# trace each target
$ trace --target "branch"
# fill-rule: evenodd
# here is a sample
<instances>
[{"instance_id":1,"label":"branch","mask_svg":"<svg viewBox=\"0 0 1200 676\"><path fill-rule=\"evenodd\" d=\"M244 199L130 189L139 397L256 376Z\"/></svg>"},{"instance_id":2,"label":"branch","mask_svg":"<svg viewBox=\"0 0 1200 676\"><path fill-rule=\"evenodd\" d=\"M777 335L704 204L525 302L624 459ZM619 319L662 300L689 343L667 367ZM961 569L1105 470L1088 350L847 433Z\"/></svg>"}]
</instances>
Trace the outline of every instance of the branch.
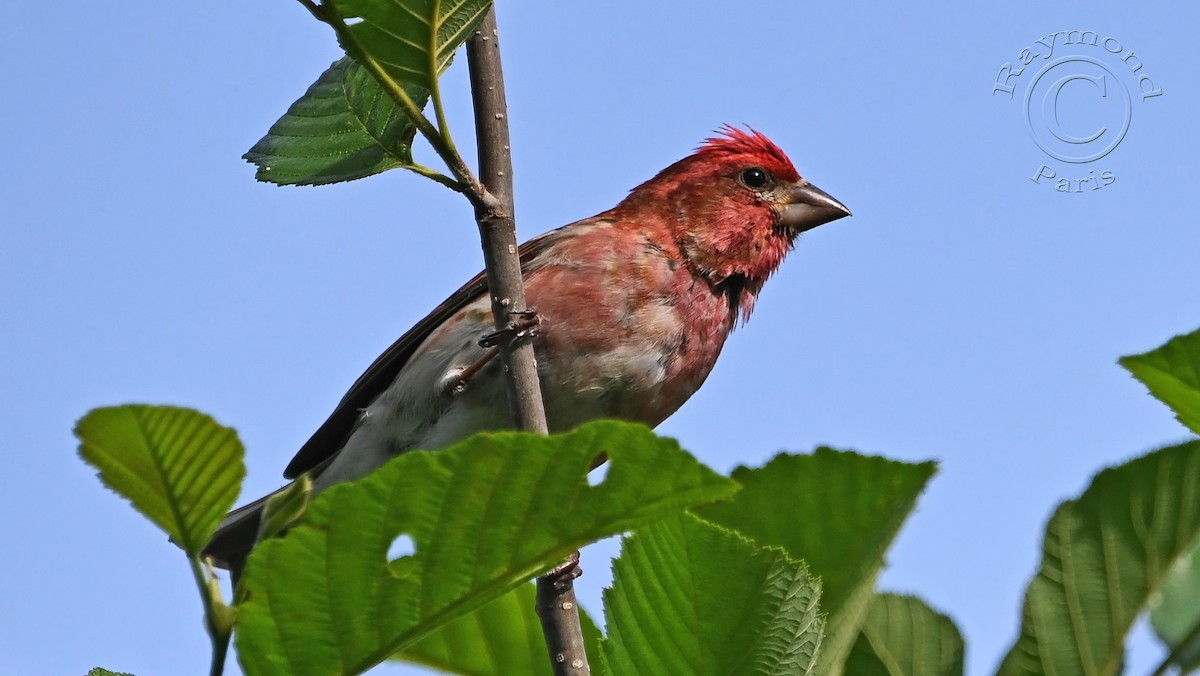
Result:
<instances>
[{"instance_id":1,"label":"branch","mask_svg":"<svg viewBox=\"0 0 1200 676\"><path fill-rule=\"evenodd\" d=\"M516 428L546 435L548 429L533 346L514 329L520 317L532 314L526 302L521 275L513 202L512 169L506 104L494 4L466 44L479 156L479 178L472 174L450 138L437 80L436 63L431 63L431 91L437 122L436 127L421 111L409 95L361 45L333 5L298 0L314 17L332 27L349 54L370 71L446 164L453 178L416 164L408 168L463 193L473 205L480 234L493 316L506 378L508 406ZM580 574L577 552L569 561L538 581L537 606L556 676L589 673L572 580Z\"/></svg>"},{"instance_id":2,"label":"branch","mask_svg":"<svg viewBox=\"0 0 1200 676\"><path fill-rule=\"evenodd\" d=\"M474 108L481 180L485 189L494 199L493 203L477 205L476 218L482 242L493 315L497 331L506 331L514 314L527 310L519 260L513 202L512 171L506 101L497 38L494 6L467 42L467 56ZM517 428L544 434L548 431L533 347L529 341L501 341L501 355L506 369L510 412Z\"/></svg>"},{"instance_id":3,"label":"branch","mask_svg":"<svg viewBox=\"0 0 1200 676\"><path fill-rule=\"evenodd\" d=\"M566 562L537 580L535 607L543 628L555 676L590 674L583 638L577 600L573 588L573 580L583 574L579 565L579 553L575 552Z\"/></svg>"},{"instance_id":4,"label":"branch","mask_svg":"<svg viewBox=\"0 0 1200 676\"><path fill-rule=\"evenodd\" d=\"M528 310L522 284L513 204L512 167L505 91L501 64L494 4L466 45L478 145L480 178L487 192L496 199L494 204L477 204L476 215L483 247L494 320L498 333L507 331L510 339L499 344L505 367L510 413L519 429L547 434L547 426L533 346L529 341L513 341L511 328L516 314ZM547 642L553 673L557 676L590 674L572 580L580 574L577 552L568 562L538 580L536 606Z\"/></svg>"},{"instance_id":5,"label":"branch","mask_svg":"<svg viewBox=\"0 0 1200 676\"><path fill-rule=\"evenodd\" d=\"M298 0L316 19L322 22L328 23L329 19L325 14L321 6L312 0Z\"/></svg>"}]
</instances>

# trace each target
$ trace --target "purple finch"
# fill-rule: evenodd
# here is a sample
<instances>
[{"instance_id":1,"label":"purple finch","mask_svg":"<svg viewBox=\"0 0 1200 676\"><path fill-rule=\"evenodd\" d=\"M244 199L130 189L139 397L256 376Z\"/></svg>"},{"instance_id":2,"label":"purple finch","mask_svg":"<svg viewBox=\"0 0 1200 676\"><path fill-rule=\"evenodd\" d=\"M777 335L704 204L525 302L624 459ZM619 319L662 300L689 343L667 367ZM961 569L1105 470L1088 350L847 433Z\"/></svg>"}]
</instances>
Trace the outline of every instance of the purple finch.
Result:
<instances>
[{"instance_id":1,"label":"purple finch","mask_svg":"<svg viewBox=\"0 0 1200 676\"><path fill-rule=\"evenodd\" d=\"M693 153L637 187L616 208L535 237L520 248L527 299L541 321L533 339L550 431L564 431L593 418L612 417L656 426L680 407L704 383L732 329L750 316L760 290L805 230L851 214L840 202L802 178L782 150L760 133L727 127ZM330 417L293 458L284 475L290 479L309 471L316 490L365 475L407 449L439 449L481 431L510 427L501 363L479 340L494 329L485 279L481 272L402 336L358 379ZM239 560L255 542L262 500L233 511L219 529L207 551L221 564Z\"/></svg>"}]
</instances>

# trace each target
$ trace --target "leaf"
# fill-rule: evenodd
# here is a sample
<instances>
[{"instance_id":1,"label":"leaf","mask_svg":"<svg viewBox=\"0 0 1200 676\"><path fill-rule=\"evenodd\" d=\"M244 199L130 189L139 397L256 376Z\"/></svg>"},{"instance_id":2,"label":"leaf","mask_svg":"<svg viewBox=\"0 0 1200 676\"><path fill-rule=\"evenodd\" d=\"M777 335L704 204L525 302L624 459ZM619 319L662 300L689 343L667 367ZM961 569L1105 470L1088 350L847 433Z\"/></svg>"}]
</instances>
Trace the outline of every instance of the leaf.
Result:
<instances>
[{"instance_id":1,"label":"leaf","mask_svg":"<svg viewBox=\"0 0 1200 676\"><path fill-rule=\"evenodd\" d=\"M1200 666L1200 540L1196 540L1188 553L1181 557L1171 569L1161 587L1152 597L1149 605L1151 624L1161 640L1178 656L1178 662L1185 667L1184 672Z\"/></svg>"},{"instance_id":2,"label":"leaf","mask_svg":"<svg viewBox=\"0 0 1200 676\"><path fill-rule=\"evenodd\" d=\"M416 130L411 118L398 106L383 85L358 61L348 56L334 63L243 157L257 166L256 179L281 185L320 185L358 179L394 168L414 165L411 148ZM450 63L456 50L466 41L492 4L489 0L463 0L455 4L429 0L329 0L322 6L349 20L347 28L354 44L345 45L349 54L376 62L407 94L420 110L424 108L438 76Z\"/></svg>"},{"instance_id":3,"label":"leaf","mask_svg":"<svg viewBox=\"0 0 1200 676\"><path fill-rule=\"evenodd\" d=\"M1001 666L999 674L1107 675L1120 673L1124 655L1124 637L1172 567L1187 554L1200 533L1200 440L1161 449L1098 474L1080 498L1061 504L1046 527L1041 568L1028 587L1023 608L1021 634Z\"/></svg>"},{"instance_id":4,"label":"leaf","mask_svg":"<svg viewBox=\"0 0 1200 676\"><path fill-rule=\"evenodd\" d=\"M491 0L461 0L453 3L436 0L326 0L342 18L347 20L349 32L367 57L375 59L397 81L414 85L428 90L433 88L435 78L447 65L456 51L466 40L491 7Z\"/></svg>"},{"instance_id":5,"label":"leaf","mask_svg":"<svg viewBox=\"0 0 1200 676\"><path fill-rule=\"evenodd\" d=\"M512 432L482 434L441 452L407 452L364 479L334 486L312 500L306 518L282 537L263 542L251 553L242 583L247 590L246 601L240 605L237 636L240 661L247 675L358 673L557 564L583 544L638 526L704 501L727 497L737 486L696 462L672 440L657 437L644 426L600 420L567 434L548 437ZM606 480L592 488L585 479L593 460L607 452L610 465ZM415 553L388 561L389 546L398 540L410 544Z\"/></svg>"},{"instance_id":6,"label":"leaf","mask_svg":"<svg viewBox=\"0 0 1200 676\"><path fill-rule=\"evenodd\" d=\"M281 185L318 185L358 179L394 168L413 164L411 146L416 130L411 120L367 70L348 56L331 65L308 90L242 158L257 165L256 179ZM419 108L428 100L428 90L414 85L402 85Z\"/></svg>"},{"instance_id":7,"label":"leaf","mask_svg":"<svg viewBox=\"0 0 1200 676\"><path fill-rule=\"evenodd\" d=\"M951 618L934 610L917 597L887 593L875 595L872 600L869 613L845 665L844 673L854 676L960 676L964 673L964 643L961 635Z\"/></svg>"},{"instance_id":8,"label":"leaf","mask_svg":"<svg viewBox=\"0 0 1200 676\"><path fill-rule=\"evenodd\" d=\"M1200 330L1188 334L1177 336L1155 350L1142 354L1123 357L1119 362L1148 388L1151 394L1171 408L1180 422L1196 434L1200 434Z\"/></svg>"},{"instance_id":9,"label":"leaf","mask_svg":"<svg viewBox=\"0 0 1200 676\"><path fill-rule=\"evenodd\" d=\"M732 674L815 674L816 654L821 643L823 623L818 610L820 584L801 563L793 561L779 548L758 548L742 536L685 514L648 525L625 539L613 569L613 586L604 592L608 637L601 642L601 654L606 673L619 675Z\"/></svg>"},{"instance_id":10,"label":"leaf","mask_svg":"<svg viewBox=\"0 0 1200 676\"><path fill-rule=\"evenodd\" d=\"M812 455L779 455L759 470L740 467L731 475L743 488L731 500L695 509L701 517L742 533L759 544L783 548L793 558L806 561L810 571L822 580L822 611L828 614L818 673L836 675L856 639L874 593L874 581L884 562L884 555L936 468L934 461L912 464L819 447Z\"/></svg>"},{"instance_id":11,"label":"leaf","mask_svg":"<svg viewBox=\"0 0 1200 676\"><path fill-rule=\"evenodd\" d=\"M532 676L551 676L552 671L539 619L534 608L536 593L534 584L523 584L469 614L457 618L392 657L395 659L423 665L448 673L476 676L506 676L512 674L526 674ZM580 608L585 644L593 660L597 654L601 633L588 615Z\"/></svg>"},{"instance_id":12,"label":"leaf","mask_svg":"<svg viewBox=\"0 0 1200 676\"><path fill-rule=\"evenodd\" d=\"M88 671L87 676L134 676L125 672L113 672L99 667L95 667Z\"/></svg>"},{"instance_id":13,"label":"leaf","mask_svg":"<svg viewBox=\"0 0 1200 676\"><path fill-rule=\"evenodd\" d=\"M167 406L128 405L93 409L76 424L75 434L81 441L79 452L83 459L98 469L101 480L162 529L190 555L196 556L211 537L221 519L235 501L245 472L242 460L243 449L234 431L220 425L208 416L193 410Z\"/></svg>"}]
</instances>

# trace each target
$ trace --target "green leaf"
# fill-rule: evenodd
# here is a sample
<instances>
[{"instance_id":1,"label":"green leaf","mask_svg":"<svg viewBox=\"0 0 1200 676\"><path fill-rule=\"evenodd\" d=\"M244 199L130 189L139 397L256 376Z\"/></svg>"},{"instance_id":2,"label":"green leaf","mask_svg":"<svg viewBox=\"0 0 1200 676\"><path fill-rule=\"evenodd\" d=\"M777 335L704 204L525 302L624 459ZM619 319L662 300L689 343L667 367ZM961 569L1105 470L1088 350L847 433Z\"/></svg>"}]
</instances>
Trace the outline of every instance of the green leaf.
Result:
<instances>
[{"instance_id":1,"label":"green leaf","mask_svg":"<svg viewBox=\"0 0 1200 676\"><path fill-rule=\"evenodd\" d=\"M220 425L208 416L190 409L163 406L127 405L92 410L76 424L75 433L81 442L79 452L83 459L98 469L101 480L162 529L189 554L195 556L208 541L221 519L234 503L244 476L243 449L234 431Z\"/></svg>"},{"instance_id":2,"label":"green leaf","mask_svg":"<svg viewBox=\"0 0 1200 676\"><path fill-rule=\"evenodd\" d=\"M604 592L608 637L601 642L602 660L607 674L670 675L680 674L815 674L816 654L821 643L823 623L818 610L820 585L803 566L777 548L757 548L746 538L685 513L640 529L624 540L621 553L613 566L613 586Z\"/></svg>"},{"instance_id":3,"label":"green leaf","mask_svg":"<svg viewBox=\"0 0 1200 676\"><path fill-rule=\"evenodd\" d=\"M134 675L124 672L113 672L99 667L95 667L88 672L87 676L132 676Z\"/></svg>"},{"instance_id":4,"label":"green leaf","mask_svg":"<svg viewBox=\"0 0 1200 676\"><path fill-rule=\"evenodd\" d=\"M1124 637L1153 594L1160 588L1169 570L1188 552L1200 533L1200 440L1163 449L1099 473L1080 498L1061 504L1046 527L1041 568L1028 587L1023 608L1021 635L1001 666L999 674L1041 674L1101 676L1120 673L1124 655Z\"/></svg>"},{"instance_id":5,"label":"green leaf","mask_svg":"<svg viewBox=\"0 0 1200 676\"><path fill-rule=\"evenodd\" d=\"M411 146L415 133L412 121L365 68L350 58L345 57L332 64L308 90L243 157L258 166L256 179L281 185L318 185L358 179L394 168L413 164ZM414 101L422 108L428 98L428 89L413 85L402 85Z\"/></svg>"},{"instance_id":6,"label":"green leaf","mask_svg":"<svg viewBox=\"0 0 1200 676\"><path fill-rule=\"evenodd\" d=\"M698 463L672 440L657 437L644 426L600 420L567 434L546 437L509 431L480 435L440 452L407 452L364 479L334 486L312 500L306 518L281 537L263 542L251 553L242 583L248 593L240 606L237 635L240 660L247 675L358 673L557 564L586 543L624 531L700 503L728 496L737 486ZM605 452L611 464L605 480L593 488L585 480L592 461ZM416 552L388 561L389 546L398 541L410 545Z\"/></svg>"},{"instance_id":7,"label":"green leaf","mask_svg":"<svg viewBox=\"0 0 1200 676\"><path fill-rule=\"evenodd\" d=\"M334 63L243 157L257 166L256 179L281 185L318 185L358 179L398 167L414 166L411 147L416 131L413 122L366 67L349 56ZM407 94L420 110L424 107L438 77L489 9L491 0L463 0L455 4L429 0L329 0L322 6L351 21L347 28L354 44L345 46L352 55L377 63Z\"/></svg>"},{"instance_id":8,"label":"green leaf","mask_svg":"<svg viewBox=\"0 0 1200 676\"><path fill-rule=\"evenodd\" d=\"M884 562L884 555L936 468L934 461L912 464L819 447L812 455L779 455L761 469L737 468L731 476L744 488L731 500L698 508L695 512L706 519L740 532L761 545L782 547L791 557L806 561L811 572L822 580L822 610L828 616L818 673L836 675L856 639L872 598L875 579Z\"/></svg>"},{"instance_id":9,"label":"green leaf","mask_svg":"<svg viewBox=\"0 0 1200 676\"><path fill-rule=\"evenodd\" d=\"M551 676L552 671L539 619L535 611L536 590L534 584L524 584L470 613L452 621L395 655L394 659L428 666L443 672L473 676L506 676L512 674L535 676ZM595 659L601 635L591 618L580 608L582 628L588 653Z\"/></svg>"},{"instance_id":10,"label":"green leaf","mask_svg":"<svg viewBox=\"0 0 1200 676\"><path fill-rule=\"evenodd\" d=\"M1160 638L1178 658L1178 662L1187 670L1200 667L1200 540L1196 540L1188 553L1181 557L1171 569L1161 587L1152 597L1150 603L1150 617L1152 626Z\"/></svg>"},{"instance_id":11,"label":"green leaf","mask_svg":"<svg viewBox=\"0 0 1200 676\"><path fill-rule=\"evenodd\" d=\"M451 60L455 52L467 39L491 6L491 0L461 0L453 3L436 0L326 0L346 20L361 19L361 21L348 21L349 32L367 57L376 60L393 79L429 90L433 88L435 78Z\"/></svg>"},{"instance_id":12,"label":"green leaf","mask_svg":"<svg viewBox=\"0 0 1200 676\"><path fill-rule=\"evenodd\" d=\"M1152 352L1120 358L1120 363L1145 385L1153 395L1172 409L1179 421L1193 432L1200 435L1200 330L1176 337Z\"/></svg>"},{"instance_id":13,"label":"green leaf","mask_svg":"<svg viewBox=\"0 0 1200 676\"><path fill-rule=\"evenodd\" d=\"M956 626L950 618L934 610L917 597L894 594L879 594L873 597L868 616L846 662L844 672L851 676L961 676L964 672L964 642Z\"/></svg>"}]
</instances>

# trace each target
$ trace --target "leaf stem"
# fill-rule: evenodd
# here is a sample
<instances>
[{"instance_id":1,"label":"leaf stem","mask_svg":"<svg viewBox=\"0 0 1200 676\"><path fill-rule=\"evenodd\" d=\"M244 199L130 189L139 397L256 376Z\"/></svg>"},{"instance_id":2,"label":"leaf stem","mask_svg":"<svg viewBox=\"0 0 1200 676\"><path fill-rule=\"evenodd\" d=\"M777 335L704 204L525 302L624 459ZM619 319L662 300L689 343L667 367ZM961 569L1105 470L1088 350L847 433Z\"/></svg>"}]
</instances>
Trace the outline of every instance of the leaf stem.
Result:
<instances>
[{"instance_id":1,"label":"leaf stem","mask_svg":"<svg viewBox=\"0 0 1200 676\"><path fill-rule=\"evenodd\" d=\"M205 566L196 555L189 555L189 561L193 576L202 597L204 608L205 624L212 643L212 655L210 667L210 676L219 676L223 674L232 631L234 609L228 606L221 600L219 589L211 573L205 573Z\"/></svg>"},{"instance_id":2,"label":"leaf stem","mask_svg":"<svg viewBox=\"0 0 1200 676\"><path fill-rule=\"evenodd\" d=\"M412 164L403 165L404 168L443 185L457 192L465 194L469 192L468 188L458 181L453 178L426 166L414 163Z\"/></svg>"},{"instance_id":3,"label":"leaf stem","mask_svg":"<svg viewBox=\"0 0 1200 676\"><path fill-rule=\"evenodd\" d=\"M445 113L440 86L440 76L441 70L438 61L438 24L436 20L431 22L430 33L430 42L427 46L429 61L427 67L430 74L430 93L435 113L435 117L440 138L445 147L455 156L459 156L458 152L449 129L448 119ZM441 13L441 0L435 0L433 10L433 17L439 17Z\"/></svg>"}]
</instances>

